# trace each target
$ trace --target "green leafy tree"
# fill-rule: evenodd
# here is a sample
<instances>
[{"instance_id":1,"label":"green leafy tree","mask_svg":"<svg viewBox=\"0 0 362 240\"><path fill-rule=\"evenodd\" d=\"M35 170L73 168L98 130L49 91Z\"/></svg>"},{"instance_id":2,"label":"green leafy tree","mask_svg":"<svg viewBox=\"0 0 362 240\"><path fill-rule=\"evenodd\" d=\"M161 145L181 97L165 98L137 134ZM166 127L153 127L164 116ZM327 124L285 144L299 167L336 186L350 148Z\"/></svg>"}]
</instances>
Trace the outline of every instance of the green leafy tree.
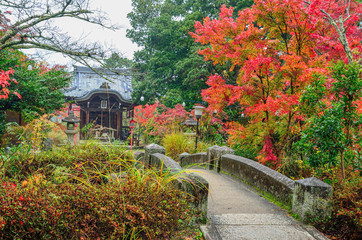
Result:
<instances>
[{"instance_id":1,"label":"green leafy tree","mask_svg":"<svg viewBox=\"0 0 362 240\"><path fill-rule=\"evenodd\" d=\"M131 68L132 66L132 62L131 60L124 57L122 57L117 53L112 53L112 55L108 58L104 60L104 63L105 67L112 69L116 69Z\"/></svg>"},{"instance_id":2,"label":"green leafy tree","mask_svg":"<svg viewBox=\"0 0 362 240\"><path fill-rule=\"evenodd\" d=\"M12 51L2 50L0 53L0 69L13 69L15 73L11 76L17 80L18 84L13 84L8 88L12 91L16 91L20 94L21 98L12 94L6 99L2 99L0 102L0 112L2 116L0 120L0 134L2 134L4 130L4 125L5 111L14 111L21 112L24 118L30 120L39 115L52 112L53 110L61 108L65 101L62 91L67 85L71 78L71 77L63 68L59 67L50 68L43 64L39 64L33 61L28 60L24 54L19 51ZM32 69L27 69L30 64Z\"/></svg>"},{"instance_id":3,"label":"green leafy tree","mask_svg":"<svg viewBox=\"0 0 362 240\"><path fill-rule=\"evenodd\" d=\"M200 95L200 90L206 88L205 82L208 76L212 73L224 73L231 74L227 65L222 67L214 65L210 62L205 62L202 56L197 53L201 46L193 41L189 35L189 31L194 31L194 25L195 21L201 21L206 16L213 18L217 17L222 4L235 6L236 10L251 6L252 1L246 0L242 1L220 0L205 1L187 0L183 1L175 0L168 0L164 1L154 0L149 1L143 0L132 0L133 11L128 14L132 28L127 31L127 36L135 43L144 48L135 53L134 60L135 61L134 70L136 73L133 82L134 91L133 96L137 102L143 94L146 100L138 103L152 102L160 100L168 107L173 107L175 104L180 103L184 100L191 100L185 102L188 109L195 104L195 101L202 101Z\"/></svg>"},{"instance_id":4,"label":"green leafy tree","mask_svg":"<svg viewBox=\"0 0 362 240\"><path fill-rule=\"evenodd\" d=\"M321 97L326 89L323 85L321 78L317 78L315 83L306 91L301 99L302 103L310 107L307 114L310 114L312 108L317 109L317 113L308 120L309 124L302 134L301 140L296 145L306 157L308 162L312 166L335 165L340 162L343 179L345 176L345 162L348 161L348 163L358 167L361 160L360 152L361 136L360 132L362 120L361 115L357 110L357 101L361 99L362 95L362 76L361 65L355 62L353 62L347 65L339 61L333 68L333 76L336 81L331 89L333 99L329 107Z\"/></svg>"}]
</instances>

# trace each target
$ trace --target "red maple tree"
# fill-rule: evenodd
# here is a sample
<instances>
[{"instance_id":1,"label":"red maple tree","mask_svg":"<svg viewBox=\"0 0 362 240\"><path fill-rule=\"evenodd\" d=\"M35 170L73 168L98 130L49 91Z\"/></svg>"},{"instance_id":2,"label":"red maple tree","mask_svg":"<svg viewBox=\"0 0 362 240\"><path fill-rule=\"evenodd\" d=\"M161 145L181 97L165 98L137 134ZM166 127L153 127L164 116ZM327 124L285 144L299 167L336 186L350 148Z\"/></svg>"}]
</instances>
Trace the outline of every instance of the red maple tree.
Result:
<instances>
[{"instance_id":1,"label":"red maple tree","mask_svg":"<svg viewBox=\"0 0 362 240\"><path fill-rule=\"evenodd\" d=\"M222 110L225 106L238 103L245 114L250 120L246 127L231 123L229 130L231 142L242 141L254 142L261 150L259 160L270 162L277 167L286 150L292 145L301 129L304 118L299 109L299 99L303 91L311 82L315 74L329 75L328 67L333 60L341 59L347 61L359 57L362 51L360 44L362 37L361 30L357 26L362 7L361 4L352 1L318 0L307 1L293 0L256 0L252 8L248 8L239 12L237 17L233 19L233 8L222 7L218 20L205 18L203 23L195 22L196 29L194 33L190 33L196 42L209 46L198 52L207 60L211 60L215 64L223 64L227 62L232 64L231 71L238 66L238 78L233 84L229 84L219 75L211 75L207 81L210 88L202 91L203 98L215 109ZM332 21L342 23L336 26ZM345 35L347 44L342 40ZM343 29L342 33L337 29ZM328 84L333 80L329 79Z\"/></svg>"},{"instance_id":2,"label":"red maple tree","mask_svg":"<svg viewBox=\"0 0 362 240\"><path fill-rule=\"evenodd\" d=\"M12 69L7 71L0 70L0 99L6 99L8 98L10 93L14 94L20 98L21 98L20 94L16 92L12 92L7 88L10 86L11 82L13 82L17 84L17 82L16 80L11 78L10 75L11 75L15 72Z\"/></svg>"},{"instance_id":3,"label":"red maple tree","mask_svg":"<svg viewBox=\"0 0 362 240\"><path fill-rule=\"evenodd\" d=\"M135 107L134 112L134 119L140 127L144 128L146 134L158 137L162 137L167 134L179 130L181 123L185 121L188 115L188 113L181 104L177 104L174 108L168 108L159 102L150 105L148 103L144 106L140 105Z\"/></svg>"}]
</instances>

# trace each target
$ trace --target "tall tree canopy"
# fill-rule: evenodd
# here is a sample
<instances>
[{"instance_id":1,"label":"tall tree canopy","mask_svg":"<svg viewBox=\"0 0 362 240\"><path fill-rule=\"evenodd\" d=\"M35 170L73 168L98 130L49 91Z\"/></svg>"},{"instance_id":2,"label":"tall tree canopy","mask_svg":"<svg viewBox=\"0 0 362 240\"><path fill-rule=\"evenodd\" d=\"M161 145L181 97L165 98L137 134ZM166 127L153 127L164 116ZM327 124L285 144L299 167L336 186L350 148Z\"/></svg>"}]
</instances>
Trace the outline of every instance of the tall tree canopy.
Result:
<instances>
[{"instance_id":1,"label":"tall tree canopy","mask_svg":"<svg viewBox=\"0 0 362 240\"><path fill-rule=\"evenodd\" d=\"M132 28L128 30L127 35L135 43L144 48L135 53L134 59L136 63L134 67L136 72L133 86L135 90L134 97L137 101L142 94L148 102L150 99L152 103L158 97L167 106L172 106L185 100L193 100L185 102L190 108L195 102L193 101L201 101L200 94L201 89L206 88L205 81L210 73L221 72L228 69L222 68L215 66L209 62L204 62L202 57L196 54L201 45L194 43L188 32L194 30L194 21L201 21L206 16L216 18L222 4L226 4L234 6L239 9L251 6L252 1L248 0L239 1L223 0L202 1L190 0L161 0L133 0L133 11L127 16L130 20Z\"/></svg>"},{"instance_id":2,"label":"tall tree canopy","mask_svg":"<svg viewBox=\"0 0 362 240\"><path fill-rule=\"evenodd\" d=\"M361 55L361 49L362 31L357 27L361 16L362 6L354 1L316 0L309 1L289 0L255 0L253 7L241 11L236 19L232 18L235 14L233 8L222 7L219 19L206 18L203 23L197 21L195 33L190 33L196 40L207 47L199 52L215 64L222 64L231 63L231 69L238 68L238 75L235 82L220 75L211 75L207 81L208 89L202 91L203 98L209 103L211 108L218 109L220 113L226 106L237 103L241 106L240 111L250 119L248 124L244 126L234 122L230 124L231 141L251 142L261 148L261 160L276 164L296 140L305 120L299 106L299 99L305 88L312 83L314 75L318 74L330 76L328 68L331 62L338 59L347 61L351 58L358 59ZM330 86L333 81L331 77L326 84Z\"/></svg>"},{"instance_id":3,"label":"tall tree canopy","mask_svg":"<svg viewBox=\"0 0 362 240\"><path fill-rule=\"evenodd\" d=\"M109 58L104 59L104 66L111 69L116 69L131 68L132 66L132 60L126 58L121 56L117 53L113 52Z\"/></svg>"}]
</instances>

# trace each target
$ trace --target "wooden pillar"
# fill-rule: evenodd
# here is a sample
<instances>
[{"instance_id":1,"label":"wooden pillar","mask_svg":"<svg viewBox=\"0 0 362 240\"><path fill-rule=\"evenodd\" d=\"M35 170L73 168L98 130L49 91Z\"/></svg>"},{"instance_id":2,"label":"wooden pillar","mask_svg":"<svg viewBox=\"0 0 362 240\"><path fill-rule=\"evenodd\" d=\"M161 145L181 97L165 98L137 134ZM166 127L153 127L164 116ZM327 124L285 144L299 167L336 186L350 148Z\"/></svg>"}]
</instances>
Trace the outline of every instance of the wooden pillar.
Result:
<instances>
[{"instance_id":1,"label":"wooden pillar","mask_svg":"<svg viewBox=\"0 0 362 240\"><path fill-rule=\"evenodd\" d=\"M107 111L105 111L104 118L104 123L103 121L104 126L110 128L109 123L109 112Z\"/></svg>"},{"instance_id":2,"label":"wooden pillar","mask_svg":"<svg viewBox=\"0 0 362 240\"><path fill-rule=\"evenodd\" d=\"M122 109L121 108L118 112L117 110L117 139L120 139L121 137L121 127L122 123L121 114Z\"/></svg>"},{"instance_id":3,"label":"wooden pillar","mask_svg":"<svg viewBox=\"0 0 362 240\"><path fill-rule=\"evenodd\" d=\"M120 138L122 138L122 134L123 120L123 107L121 108L120 117Z\"/></svg>"},{"instance_id":4,"label":"wooden pillar","mask_svg":"<svg viewBox=\"0 0 362 240\"><path fill-rule=\"evenodd\" d=\"M85 125L88 125L89 123L89 109L87 109L86 112Z\"/></svg>"},{"instance_id":5,"label":"wooden pillar","mask_svg":"<svg viewBox=\"0 0 362 240\"><path fill-rule=\"evenodd\" d=\"M82 138L83 140L83 136L80 130L81 129L84 127L85 123L85 115L84 111L80 110L80 116L79 114L80 122L79 121L78 126L77 131L78 129L77 138L77 140L79 136L81 140Z\"/></svg>"}]
</instances>

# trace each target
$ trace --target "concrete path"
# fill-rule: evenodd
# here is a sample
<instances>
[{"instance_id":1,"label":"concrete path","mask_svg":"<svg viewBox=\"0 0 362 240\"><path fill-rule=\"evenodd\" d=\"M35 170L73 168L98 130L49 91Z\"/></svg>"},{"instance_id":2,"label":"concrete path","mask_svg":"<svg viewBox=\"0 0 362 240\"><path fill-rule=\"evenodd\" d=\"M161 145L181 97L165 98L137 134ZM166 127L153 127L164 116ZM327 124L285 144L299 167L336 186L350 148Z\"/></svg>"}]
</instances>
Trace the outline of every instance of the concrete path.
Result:
<instances>
[{"instance_id":1,"label":"concrete path","mask_svg":"<svg viewBox=\"0 0 362 240\"><path fill-rule=\"evenodd\" d=\"M236 179L224 174L219 174L204 169L198 168L196 173L209 181L208 215L209 223L205 226L201 227L207 240L316 240L325 240L326 238L312 227L306 226L300 223L291 217L283 210L274 204L258 195L251 187Z\"/></svg>"}]
</instances>

